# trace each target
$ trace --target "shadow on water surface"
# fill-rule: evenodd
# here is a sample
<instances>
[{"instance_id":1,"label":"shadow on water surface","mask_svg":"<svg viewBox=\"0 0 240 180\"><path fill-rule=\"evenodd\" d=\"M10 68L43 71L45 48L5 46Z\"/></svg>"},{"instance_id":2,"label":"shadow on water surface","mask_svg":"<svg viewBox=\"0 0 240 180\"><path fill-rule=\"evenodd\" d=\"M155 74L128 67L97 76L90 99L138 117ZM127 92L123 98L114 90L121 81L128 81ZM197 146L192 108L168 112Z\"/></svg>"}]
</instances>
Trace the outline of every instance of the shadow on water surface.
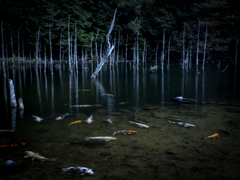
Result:
<instances>
[{"instance_id":1,"label":"shadow on water surface","mask_svg":"<svg viewBox=\"0 0 240 180\"><path fill-rule=\"evenodd\" d=\"M195 69L187 69L183 70L179 64L172 64L169 68L157 70L154 74L150 74L150 66L140 66L139 71L129 64L120 64L114 68L110 68L106 64L96 79L89 78L94 67L89 63L89 70L79 70L78 74L74 72L70 74L65 70L69 67L62 65L59 69L55 69L52 77L49 69L45 75L40 65L37 71L31 66L11 68L6 69L7 77L3 78L3 71L1 71L0 94L2 94L0 107L3 111L0 126L0 130L14 130L14 132L0 132L0 145L15 143L26 142L27 147L18 147L0 148L0 160L14 160L24 162L19 171L8 171L0 174L0 179L17 179L21 180L34 179L76 179L82 176L74 172L62 172L61 168L76 166L87 167L93 169L94 175L82 177L89 179L239 179L240 157L239 148L240 128L239 124L240 118L239 87L237 70L220 73L219 69L210 65L205 67L205 72L196 73ZM16 108L10 108L8 79L14 79L16 97L22 97L25 108L23 114ZM113 137L113 133L122 130L133 130L139 133L127 135L119 134L114 135L117 140L104 141L90 140L86 141L85 137L108 136ZM24 159L24 151L32 151L48 158L59 157L55 162L42 162L38 160ZM129 124L135 117L150 128L142 128L134 124ZM178 103L171 100L178 95L187 98L188 103ZM169 121L191 123L197 127L186 127L170 123ZM67 113L71 114L58 122L54 118ZM220 137L203 140L204 138L218 132ZM92 114L94 120L90 125L84 121ZM31 115L40 116L43 120L37 122ZM78 106L73 108L73 105L90 105L84 107ZM111 118L112 124L106 121ZM69 124L76 121L80 122L70 125ZM220 129L228 130L230 134ZM21 77L14 78L15 74Z\"/></svg>"}]
</instances>

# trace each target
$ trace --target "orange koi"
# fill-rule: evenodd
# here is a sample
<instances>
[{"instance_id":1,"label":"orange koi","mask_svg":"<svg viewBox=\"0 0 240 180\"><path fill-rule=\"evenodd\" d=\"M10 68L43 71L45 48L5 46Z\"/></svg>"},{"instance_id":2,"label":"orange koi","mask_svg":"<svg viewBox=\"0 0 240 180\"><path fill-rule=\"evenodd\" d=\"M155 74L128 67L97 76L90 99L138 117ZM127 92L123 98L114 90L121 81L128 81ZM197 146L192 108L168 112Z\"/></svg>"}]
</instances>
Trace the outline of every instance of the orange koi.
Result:
<instances>
[{"instance_id":1,"label":"orange koi","mask_svg":"<svg viewBox=\"0 0 240 180\"><path fill-rule=\"evenodd\" d=\"M205 137L205 140L211 138L215 138L220 136L218 135L220 134L216 133L215 134Z\"/></svg>"},{"instance_id":2,"label":"orange koi","mask_svg":"<svg viewBox=\"0 0 240 180\"><path fill-rule=\"evenodd\" d=\"M1 147L17 147L26 146L26 143L23 142L18 144L15 143L15 144L1 145L0 146Z\"/></svg>"},{"instance_id":3,"label":"orange koi","mask_svg":"<svg viewBox=\"0 0 240 180\"><path fill-rule=\"evenodd\" d=\"M105 95L113 97L115 95L111 94L103 94Z\"/></svg>"},{"instance_id":4,"label":"orange koi","mask_svg":"<svg viewBox=\"0 0 240 180\"><path fill-rule=\"evenodd\" d=\"M123 131L118 131L113 133L113 135L117 134L118 132L118 134L121 133L125 135L128 134L134 134L139 133L137 131L129 130L121 130Z\"/></svg>"},{"instance_id":5,"label":"orange koi","mask_svg":"<svg viewBox=\"0 0 240 180\"><path fill-rule=\"evenodd\" d=\"M113 122L109 119L107 119L107 122L111 123Z\"/></svg>"}]
</instances>

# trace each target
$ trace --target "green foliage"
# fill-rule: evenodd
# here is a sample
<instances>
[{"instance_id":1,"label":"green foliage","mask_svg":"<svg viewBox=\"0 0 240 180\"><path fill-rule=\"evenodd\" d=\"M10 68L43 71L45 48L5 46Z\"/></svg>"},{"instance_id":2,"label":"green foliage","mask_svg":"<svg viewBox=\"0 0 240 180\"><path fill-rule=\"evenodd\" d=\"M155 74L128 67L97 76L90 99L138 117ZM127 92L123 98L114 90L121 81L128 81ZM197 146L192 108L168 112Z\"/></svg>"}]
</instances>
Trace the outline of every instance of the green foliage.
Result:
<instances>
[{"instance_id":1,"label":"green foliage","mask_svg":"<svg viewBox=\"0 0 240 180\"><path fill-rule=\"evenodd\" d=\"M77 25L77 33L78 45L79 51L83 47L89 51L91 46L91 39L94 43L98 28L99 32L97 40L98 45L105 42L106 36L112 20L115 9L118 8L116 19L111 37L112 39L116 32L118 40L118 32L121 31L120 45L120 49L125 48L127 33L129 36L128 44L129 49L133 47L137 34L139 34L139 49L142 51L144 39L147 38L148 53L150 54L159 42L159 50L162 39L163 29L166 31L166 40L171 35L177 34L178 38L172 39L176 46L180 43L183 27L183 22L190 25L187 36L186 43L195 43L197 27L195 27L199 19L206 23L216 22L215 27L209 30L209 37L216 40L220 38L223 44L228 44L230 39L234 40L239 38L240 26L240 8L240 0L208 0L192 0L189 4L189 1L185 0L180 1L176 0L163 0L159 1L155 0L91 0L61 0L63 1L54 0L50 1L46 0L26 0L22 1L16 0L5 0L0 2L0 19L3 23L4 29L4 41L11 53L11 32L13 35L13 40L15 55L17 48L17 42L18 38L17 34L18 28L20 31L20 44L24 39L26 51L32 50L32 57L35 49L36 34L40 26L40 34L41 48L43 51L43 45L49 45L49 27L51 27L53 50L54 55L59 55L59 48L60 34L62 30L62 50L67 50L67 34L68 17L70 14L70 29L73 43L75 35L75 22ZM213 49L222 43L218 41L214 41ZM131 57L131 50L128 55ZM178 53L181 50L177 48Z\"/></svg>"}]
</instances>

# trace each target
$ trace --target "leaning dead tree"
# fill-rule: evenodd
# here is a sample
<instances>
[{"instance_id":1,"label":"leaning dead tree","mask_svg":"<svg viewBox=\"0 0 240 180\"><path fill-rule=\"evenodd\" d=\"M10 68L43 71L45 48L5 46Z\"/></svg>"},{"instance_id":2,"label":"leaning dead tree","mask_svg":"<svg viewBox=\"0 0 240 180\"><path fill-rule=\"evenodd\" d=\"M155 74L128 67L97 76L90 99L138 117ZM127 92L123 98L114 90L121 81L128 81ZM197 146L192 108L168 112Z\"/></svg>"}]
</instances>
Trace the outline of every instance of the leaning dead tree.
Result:
<instances>
[{"instance_id":1,"label":"leaning dead tree","mask_svg":"<svg viewBox=\"0 0 240 180\"><path fill-rule=\"evenodd\" d=\"M99 72L102 68L102 67L107 60L107 58L111 53L114 48L114 45L111 45L110 40L109 42L109 37L112 31L114 24L117 10L116 8L114 15L113 20L111 24L110 28L107 35L106 34L107 49L104 56L103 57L95 70L91 76L91 78L95 78Z\"/></svg>"}]
</instances>

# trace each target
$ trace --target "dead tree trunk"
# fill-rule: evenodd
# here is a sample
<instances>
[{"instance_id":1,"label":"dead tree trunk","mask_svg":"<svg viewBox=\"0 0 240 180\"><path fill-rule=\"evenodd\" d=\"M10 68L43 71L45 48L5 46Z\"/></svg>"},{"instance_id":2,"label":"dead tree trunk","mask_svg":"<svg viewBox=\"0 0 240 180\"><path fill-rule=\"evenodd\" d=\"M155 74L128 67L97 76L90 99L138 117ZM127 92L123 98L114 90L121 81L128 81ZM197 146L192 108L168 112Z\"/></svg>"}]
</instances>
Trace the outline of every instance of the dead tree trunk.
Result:
<instances>
[{"instance_id":1,"label":"dead tree trunk","mask_svg":"<svg viewBox=\"0 0 240 180\"><path fill-rule=\"evenodd\" d=\"M4 46L3 33L3 22L1 22L1 30L2 44L2 61L3 65L5 63L4 60L5 62L4 53Z\"/></svg>"},{"instance_id":2,"label":"dead tree trunk","mask_svg":"<svg viewBox=\"0 0 240 180\"><path fill-rule=\"evenodd\" d=\"M52 54L52 50L51 37L51 25L50 23L49 32L49 36L50 50L50 55L51 69L51 75L53 75L53 67Z\"/></svg>"},{"instance_id":3,"label":"dead tree trunk","mask_svg":"<svg viewBox=\"0 0 240 180\"><path fill-rule=\"evenodd\" d=\"M19 28L18 30L18 65L20 65L20 41L19 32Z\"/></svg>"},{"instance_id":4,"label":"dead tree trunk","mask_svg":"<svg viewBox=\"0 0 240 180\"><path fill-rule=\"evenodd\" d=\"M171 36L169 37L168 50L168 64L169 66L170 56L170 46L171 40Z\"/></svg>"},{"instance_id":5,"label":"dead tree trunk","mask_svg":"<svg viewBox=\"0 0 240 180\"><path fill-rule=\"evenodd\" d=\"M23 58L22 59L24 63L24 41L22 41L22 52Z\"/></svg>"},{"instance_id":6,"label":"dead tree trunk","mask_svg":"<svg viewBox=\"0 0 240 180\"><path fill-rule=\"evenodd\" d=\"M118 43L117 57L117 63L118 65L119 57L119 52L120 38L120 30L119 30Z\"/></svg>"},{"instance_id":7,"label":"dead tree trunk","mask_svg":"<svg viewBox=\"0 0 240 180\"><path fill-rule=\"evenodd\" d=\"M116 8L114 15L113 20L110 27L108 34L106 35L107 49L103 58L100 63L99 63L97 67L91 76L91 78L95 78L99 72L102 68L102 67L107 60L107 58L111 53L114 48L114 45L111 45L109 39L109 37L112 31L114 24L117 10Z\"/></svg>"},{"instance_id":8,"label":"dead tree trunk","mask_svg":"<svg viewBox=\"0 0 240 180\"><path fill-rule=\"evenodd\" d=\"M97 44L97 40L99 29L98 27L97 34L95 40L95 50L97 62L98 65L98 53Z\"/></svg>"},{"instance_id":9,"label":"dead tree trunk","mask_svg":"<svg viewBox=\"0 0 240 180\"><path fill-rule=\"evenodd\" d=\"M157 42L156 53L156 60L155 61L157 67L157 54L158 48L158 44Z\"/></svg>"},{"instance_id":10,"label":"dead tree trunk","mask_svg":"<svg viewBox=\"0 0 240 180\"><path fill-rule=\"evenodd\" d=\"M71 73L72 72L71 63L71 59L70 46L70 16L69 14L68 23L68 52L69 66L69 72Z\"/></svg>"},{"instance_id":11,"label":"dead tree trunk","mask_svg":"<svg viewBox=\"0 0 240 180\"><path fill-rule=\"evenodd\" d=\"M184 68L185 52L185 22L184 24L183 37L183 46L182 59L182 68Z\"/></svg>"},{"instance_id":12,"label":"dead tree trunk","mask_svg":"<svg viewBox=\"0 0 240 180\"><path fill-rule=\"evenodd\" d=\"M197 46L196 60L196 68L198 71L198 61L199 57L198 59L199 51L199 43L200 29L200 20L199 22L198 29L198 33Z\"/></svg>"},{"instance_id":13,"label":"dead tree trunk","mask_svg":"<svg viewBox=\"0 0 240 180\"><path fill-rule=\"evenodd\" d=\"M62 60L61 55L61 51L62 37L62 29L61 27L60 40L60 44L59 42L60 49L59 47L60 50L59 59L60 61L60 65L61 63L61 58Z\"/></svg>"},{"instance_id":14,"label":"dead tree trunk","mask_svg":"<svg viewBox=\"0 0 240 180\"><path fill-rule=\"evenodd\" d=\"M17 105L17 103L15 95L14 87L12 79L9 79L9 83L10 97L11 101L10 99L11 105L11 107L16 107Z\"/></svg>"},{"instance_id":15,"label":"dead tree trunk","mask_svg":"<svg viewBox=\"0 0 240 180\"><path fill-rule=\"evenodd\" d=\"M161 69L164 69L164 55L165 57L164 53L165 49L164 50L165 44L165 30L164 28L163 37L162 48L161 61Z\"/></svg>"},{"instance_id":16,"label":"dead tree trunk","mask_svg":"<svg viewBox=\"0 0 240 180\"><path fill-rule=\"evenodd\" d=\"M127 62L127 51L128 39L128 35L127 33L126 46L126 57L125 62Z\"/></svg>"},{"instance_id":17,"label":"dead tree trunk","mask_svg":"<svg viewBox=\"0 0 240 180\"><path fill-rule=\"evenodd\" d=\"M203 62L202 68L204 71L205 64L205 60L206 48L207 34L207 27L206 25L206 29L205 38L204 49Z\"/></svg>"},{"instance_id":18,"label":"dead tree trunk","mask_svg":"<svg viewBox=\"0 0 240 180\"><path fill-rule=\"evenodd\" d=\"M12 35L13 31L12 30L11 36L11 40L12 54L12 63L14 66L14 57L13 44L13 40Z\"/></svg>"},{"instance_id":19,"label":"dead tree trunk","mask_svg":"<svg viewBox=\"0 0 240 180\"><path fill-rule=\"evenodd\" d=\"M239 39L237 39L236 46L235 59L235 69L237 66L237 57L238 43Z\"/></svg>"},{"instance_id":20,"label":"dead tree trunk","mask_svg":"<svg viewBox=\"0 0 240 180\"><path fill-rule=\"evenodd\" d=\"M144 42L143 55L142 59L143 58L142 62L143 61L142 63L144 64L145 60L145 53L146 43L146 39L145 37Z\"/></svg>"},{"instance_id":21,"label":"dead tree trunk","mask_svg":"<svg viewBox=\"0 0 240 180\"><path fill-rule=\"evenodd\" d=\"M19 105L19 109L22 110L24 109L24 106L22 98L20 97L18 100Z\"/></svg>"}]
</instances>

